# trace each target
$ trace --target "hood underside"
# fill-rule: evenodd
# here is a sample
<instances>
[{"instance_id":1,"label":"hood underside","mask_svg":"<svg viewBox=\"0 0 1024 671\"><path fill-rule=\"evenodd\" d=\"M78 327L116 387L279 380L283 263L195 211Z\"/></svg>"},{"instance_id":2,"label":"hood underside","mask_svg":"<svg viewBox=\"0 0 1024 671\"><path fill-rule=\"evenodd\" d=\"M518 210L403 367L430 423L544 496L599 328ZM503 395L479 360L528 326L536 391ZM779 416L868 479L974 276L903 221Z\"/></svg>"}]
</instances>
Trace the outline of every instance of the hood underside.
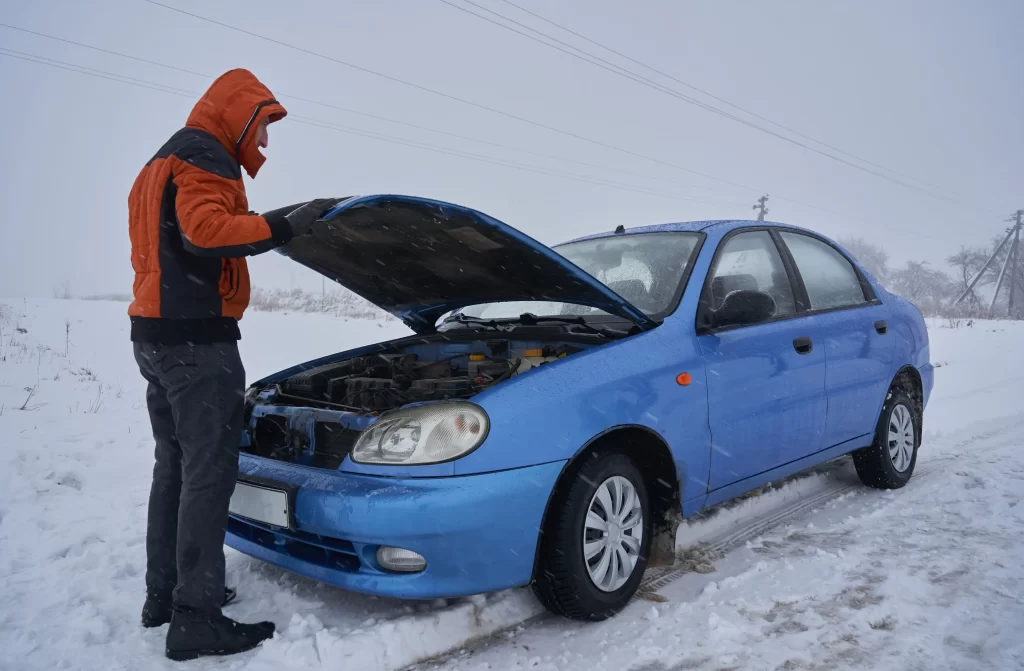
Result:
<instances>
[{"instance_id":1,"label":"hood underside","mask_svg":"<svg viewBox=\"0 0 1024 671\"><path fill-rule=\"evenodd\" d=\"M644 330L658 324L583 270L544 245L487 215L458 205L409 196L379 195L349 198L324 215L311 235L296 238L279 250L282 254L328 277L399 318L417 333L433 332L438 319L447 312L472 305L508 301L549 301L587 305L632 321Z\"/></svg>"}]
</instances>

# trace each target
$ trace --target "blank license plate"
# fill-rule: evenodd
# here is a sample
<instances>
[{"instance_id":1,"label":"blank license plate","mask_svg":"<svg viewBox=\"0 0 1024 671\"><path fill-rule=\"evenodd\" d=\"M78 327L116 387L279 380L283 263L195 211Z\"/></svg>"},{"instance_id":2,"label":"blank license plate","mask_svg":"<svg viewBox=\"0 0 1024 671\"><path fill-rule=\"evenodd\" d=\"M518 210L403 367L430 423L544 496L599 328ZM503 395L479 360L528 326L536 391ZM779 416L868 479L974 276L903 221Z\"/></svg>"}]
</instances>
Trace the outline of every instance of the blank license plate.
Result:
<instances>
[{"instance_id":1,"label":"blank license plate","mask_svg":"<svg viewBox=\"0 0 1024 671\"><path fill-rule=\"evenodd\" d=\"M286 491L256 485L245 482L238 481L230 501L229 512L235 515L272 525L286 528L290 527L291 512L289 508L289 497Z\"/></svg>"}]
</instances>

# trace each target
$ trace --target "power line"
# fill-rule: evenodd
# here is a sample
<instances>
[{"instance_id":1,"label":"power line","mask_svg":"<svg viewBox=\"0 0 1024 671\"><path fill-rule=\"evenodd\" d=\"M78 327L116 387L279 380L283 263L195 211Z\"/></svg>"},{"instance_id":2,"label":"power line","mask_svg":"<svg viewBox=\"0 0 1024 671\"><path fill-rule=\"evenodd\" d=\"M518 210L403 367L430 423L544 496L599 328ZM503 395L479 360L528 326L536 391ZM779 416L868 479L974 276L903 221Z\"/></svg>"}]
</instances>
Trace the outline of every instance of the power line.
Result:
<instances>
[{"instance_id":1,"label":"power line","mask_svg":"<svg viewBox=\"0 0 1024 671\"><path fill-rule=\"evenodd\" d=\"M561 161L591 168L608 171L639 178L678 184L677 180L666 178L578 160L569 157L546 153L459 134L422 125L364 112L315 100L299 97L282 91L281 97L309 103L373 119L407 127L506 150L519 152L547 159Z\"/></svg>"},{"instance_id":2,"label":"power line","mask_svg":"<svg viewBox=\"0 0 1024 671\"><path fill-rule=\"evenodd\" d=\"M755 192L764 192L761 189L715 176L585 136L479 103L471 101L405 80L360 66L308 49L294 45L213 19L171 6L155 0L142 0L154 5L275 44L302 53L314 56L362 72L499 115L608 149L732 186ZM775 199L784 200L829 214L838 215L836 211L777 194Z\"/></svg>"},{"instance_id":3,"label":"power line","mask_svg":"<svg viewBox=\"0 0 1024 671\"><path fill-rule=\"evenodd\" d=\"M45 65L82 74L86 74L100 78L176 95L193 98L193 93L151 82L146 82L121 75L92 69L81 66L21 52L0 47L0 55Z\"/></svg>"},{"instance_id":4,"label":"power line","mask_svg":"<svg viewBox=\"0 0 1024 671\"><path fill-rule=\"evenodd\" d=\"M66 38L62 38L9 24L0 22L0 26L13 30L85 48L99 52L105 53L145 63L188 74L206 77L210 77L210 75L142 58L103 48L74 41Z\"/></svg>"},{"instance_id":5,"label":"power line","mask_svg":"<svg viewBox=\"0 0 1024 671\"><path fill-rule=\"evenodd\" d=\"M666 78L702 95L727 105L759 120L764 121L793 134L877 168L885 170L902 177L924 183L920 180L880 164L876 163L805 134L793 128L768 118L680 79L674 76L582 34L543 16L509 0L500 0L506 4L585 41Z\"/></svg>"},{"instance_id":6,"label":"power line","mask_svg":"<svg viewBox=\"0 0 1024 671\"><path fill-rule=\"evenodd\" d=\"M502 1L526 13L561 29L619 56L653 71L680 84L714 99L729 105L752 116L777 126L804 138L854 158L865 163L891 172L909 179L913 178L881 165L872 162L818 140L752 112L730 102L689 84L670 75L654 68L591 39L556 23L536 13L526 9L508 0ZM470 4L530 30L585 54L617 69L611 71L615 73L674 96L679 97L685 101L730 119L759 130L763 131L787 141L793 142L791 139L749 123L747 121L724 112L690 97L679 94L653 81L636 75L615 64L588 53L568 44L525 25L469 0L464 0ZM477 139L437 130L362 112L288 94L282 94L297 100L332 108L351 113L420 129L452 136L467 140L501 147L549 158L553 158L591 167L595 167L631 175L660 180L661 178L624 171L620 169L597 166L576 160L539 153ZM77 46L153 65L188 74L207 77L213 76L183 68L158 62L143 58L129 55L112 50L85 44L68 39L54 36L5 23L0 22L0 26L26 33L71 44ZM446 0L439 0L442 2L460 10L504 28L512 31L575 57L580 58L595 65L599 64L549 44L496 22L457 6ZM224 24L157 2L147 1L172 10L177 11L230 28L241 31L253 36L273 41L284 46L290 46L265 37ZM709 175L671 164L665 164L678 169L684 170L700 176L743 188L754 190L750 187L714 177ZM801 146L831 158L837 158L828 154L802 144L803 143L795 143ZM860 167L846 161L841 161L856 168L861 169ZM903 184L897 181L897 183L920 190L919 188L912 185ZM867 171L882 178L889 179L872 171ZM792 202L800 202L789 198L779 197ZM533 122L513 116L513 118L531 123ZM550 127L541 125L541 127L562 132ZM816 209L822 209L812 205L806 205ZM354 67L359 67L346 63L342 63ZM400 80L394 80L402 83L408 83ZM492 110L500 114L505 114L496 110ZM442 93L430 91L442 95L447 95ZM387 76L379 73L371 72L383 76ZM580 137L573 134L574 137ZM613 147L609 148L618 149Z\"/></svg>"},{"instance_id":7,"label":"power line","mask_svg":"<svg viewBox=\"0 0 1024 671\"><path fill-rule=\"evenodd\" d=\"M390 143L533 173L558 177L574 181L639 193L708 204L730 206L735 204L694 198L679 193L659 191L622 183L557 171L535 166L438 146L342 125L314 118L291 115L292 119L298 123ZM200 96L202 92L190 91L100 70L0 47L0 55L126 84L190 99Z\"/></svg>"},{"instance_id":8,"label":"power line","mask_svg":"<svg viewBox=\"0 0 1024 671\"><path fill-rule=\"evenodd\" d=\"M297 100L365 117L449 136L468 141L534 155L545 158L564 161L602 170L607 170L645 179L651 179L675 183L674 180L589 163L566 157L543 153L481 139L461 135L408 122L393 119L290 94L278 92L285 96ZM0 22L0 26L45 38L100 52L114 55L124 58L172 70L206 78L213 78L213 75L196 71L95 46ZM750 190L755 190L747 186L700 173L686 168L617 148L611 148L644 158L655 162L722 182ZM776 196L778 199L788 201L795 204L838 216L838 212L787 196ZM152 3L204 20L208 19L157 2ZM210 20L214 23L248 34L252 33ZM274 39L252 34L256 37L278 43ZM156 90L163 90L167 85L153 84L161 88ZM700 200L699 202L718 204L714 201ZM336 60L326 56L322 56L330 60ZM144 88L150 88L150 85L143 85ZM295 47L304 52L308 51Z\"/></svg>"},{"instance_id":9,"label":"power line","mask_svg":"<svg viewBox=\"0 0 1024 671\"><path fill-rule=\"evenodd\" d=\"M302 53L329 61L333 63L447 99L569 137L668 167L740 188L756 192L762 190L750 186L711 175L592 138L479 103L475 102L412 82L329 56L325 54L291 44L241 28L153 0L142 0L148 3L157 6L244 34Z\"/></svg>"},{"instance_id":10,"label":"power line","mask_svg":"<svg viewBox=\"0 0 1024 671\"><path fill-rule=\"evenodd\" d=\"M312 126L320 125L328 129L396 144L400 144L438 153L446 153L471 160L542 174L546 174L623 190L716 205L733 206L741 206L738 203L697 199L679 194L659 192L638 187L610 182L603 182L585 177L550 171L538 167L505 163L499 159L428 146L416 146L404 138L385 139L394 136L383 136L375 137L367 133L344 128L325 121L291 115L296 123ZM0 56L4 56L129 85L182 97L194 101L202 93L168 86L145 80L139 80L118 74L24 53L0 47ZM837 215L840 213L793 199L775 196L776 198Z\"/></svg>"},{"instance_id":11,"label":"power line","mask_svg":"<svg viewBox=\"0 0 1024 671\"><path fill-rule=\"evenodd\" d=\"M549 169L468 152L438 146L349 127L306 117L291 115L295 120L327 129L361 136L425 150L441 153L531 172L561 177L566 179L659 196L721 206L734 206L736 203L698 199L673 192L663 192L627 184L555 171Z\"/></svg>"},{"instance_id":12,"label":"power line","mask_svg":"<svg viewBox=\"0 0 1024 671\"><path fill-rule=\"evenodd\" d=\"M554 160L562 161L596 169L605 170L635 177L677 184L677 180L624 170L620 168L591 163L559 155L544 153L464 135L357 110L317 100L307 98L278 90L278 96L324 107L360 116L481 144L523 153ZM214 79L215 75L199 72L80 42L0 22L0 26L29 34L91 50L208 79Z\"/></svg>"},{"instance_id":13,"label":"power line","mask_svg":"<svg viewBox=\"0 0 1024 671\"><path fill-rule=\"evenodd\" d=\"M462 0L467 4L471 5L560 44L579 52L578 54L545 41L504 24L474 12L449 0L437 0L453 8L549 47L600 68L721 116L864 172L907 188L934 195L930 190L890 176L783 135L679 92L608 61L487 8L470 0Z\"/></svg>"}]
</instances>

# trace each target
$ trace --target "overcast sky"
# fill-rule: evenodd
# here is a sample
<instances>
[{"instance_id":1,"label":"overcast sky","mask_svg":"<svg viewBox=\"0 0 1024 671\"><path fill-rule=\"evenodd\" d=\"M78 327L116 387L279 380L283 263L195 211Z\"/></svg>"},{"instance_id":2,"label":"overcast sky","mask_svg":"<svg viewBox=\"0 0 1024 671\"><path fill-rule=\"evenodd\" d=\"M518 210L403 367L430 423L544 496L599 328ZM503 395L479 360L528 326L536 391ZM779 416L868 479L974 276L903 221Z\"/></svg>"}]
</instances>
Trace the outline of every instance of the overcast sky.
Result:
<instances>
[{"instance_id":1,"label":"overcast sky","mask_svg":"<svg viewBox=\"0 0 1024 671\"><path fill-rule=\"evenodd\" d=\"M249 68L277 94L293 116L271 127L268 162L247 186L251 208L259 211L308 198L389 192L444 199L480 209L548 244L613 227L710 218L752 218L751 204L764 192L772 194L769 218L813 228L832 236L859 235L883 245L896 260L925 259L937 264L963 244L986 242L1003 229L1002 219L1024 204L1024 3L1019 0L704 1L514 0L524 7L729 102L886 168L868 167L922 187L914 190L863 172L557 52L435 0L327 1L161 0L173 6L439 91L750 188L734 186L523 123L137 0L5 0L0 5L1 22L209 75L237 67ZM77 295L131 292L126 196L139 169L185 120L195 100L17 59L0 53L1 212L0 296L49 296L54 286L68 280ZM212 80L0 27L0 47L198 93ZM250 262L255 286L320 288L320 277L271 252ZM532 172L298 123L295 115L538 170ZM501 0L472 1L632 68L637 67L515 9ZM297 100L294 96L508 146L501 148L390 123ZM646 70L638 72L720 107L724 106ZM631 186L640 192L576 181L552 173ZM561 156L587 165L541 157L524 151Z\"/></svg>"}]
</instances>

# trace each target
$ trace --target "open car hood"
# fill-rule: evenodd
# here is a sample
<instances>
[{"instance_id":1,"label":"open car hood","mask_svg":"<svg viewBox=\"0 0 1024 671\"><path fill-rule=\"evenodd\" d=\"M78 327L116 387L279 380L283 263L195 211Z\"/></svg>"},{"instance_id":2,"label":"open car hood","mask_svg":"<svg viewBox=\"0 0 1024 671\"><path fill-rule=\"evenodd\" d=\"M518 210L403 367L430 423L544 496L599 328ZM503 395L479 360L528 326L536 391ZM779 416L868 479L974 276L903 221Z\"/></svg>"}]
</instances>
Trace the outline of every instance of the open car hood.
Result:
<instances>
[{"instance_id":1,"label":"open car hood","mask_svg":"<svg viewBox=\"0 0 1024 671\"><path fill-rule=\"evenodd\" d=\"M397 195L375 195L347 199L325 214L311 235L298 237L277 251L326 276L397 317L418 333L434 332L437 320L447 312L476 304L510 301L557 301L590 306L627 319L646 331L658 323L559 254L515 229L487 215L465 207L427 199Z\"/></svg>"}]
</instances>

